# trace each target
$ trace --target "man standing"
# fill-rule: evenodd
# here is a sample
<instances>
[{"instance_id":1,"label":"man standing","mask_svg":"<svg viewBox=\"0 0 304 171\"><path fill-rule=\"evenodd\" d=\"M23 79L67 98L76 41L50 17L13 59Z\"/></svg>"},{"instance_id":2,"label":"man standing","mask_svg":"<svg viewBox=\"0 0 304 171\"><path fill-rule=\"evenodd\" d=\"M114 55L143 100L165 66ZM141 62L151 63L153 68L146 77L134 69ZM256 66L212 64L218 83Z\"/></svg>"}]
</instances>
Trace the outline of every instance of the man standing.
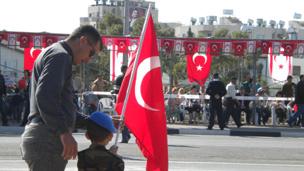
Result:
<instances>
[{"instance_id":1,"label":"man standing","mask_svg":"<svg viewBox=\"0 0 304 171\"><path fill-rule=\"evenodd\" d=\"M304 127L303 119L304 115L304 75L301 75L300 78L300 80L296 86L295 93L295 104L297 104L298 110L297 112L292 115L292 117L290 117L288 121L288 125L291 127L294 121L301 115L302 115L302 123L301 127Z\"/></svg>"},{"instance_id":2,"label":"man standing","mask_svg":"<svg viewBox=\"0 0 304 171\"><path fill-rule=\"evenodd\" d=\"M125 74L127 70L127 65L123 65L122 64L121 69L122 74L117 77L114 83L114 93L117 94L119 93L120 87L123 81ZM121 143L128 143L129 139L131 138L130 133L128 128L124 125L124 127L122 131L122 139Z\"/></svg>"},{"instance_id":3,"label":"man standing","mask_svg":"<svg viewBox=\"0 0 304 171\"><path fill-rule=\"evenodd\" d=\"M219 80L219 76L217 72L213 75L213 79L209 84L206 91L207 94L210 95L210 114L209 119L208 130L210 130L213 128L214 124L214 120L215 114L217 114L218 122L220 129L223 130L224 128L224 121L222 105L222 98L226 93L226 91L225 86L223 82Z\"/></svg>"},{"instance_id":4,"label":"man standing","mask_svg":"<svg viewBox=\"0 0 304 171\"><path fill-rule=\"evenodd\" d=\"M4 103L3 99L5 95L6 97L6 88L4 76L1 73L1 69L0 72L0 110L2 117L1 116L2 120L2 125L4 126L8 126L8 122L6 112L4 109Z\"/></svg>"},{"instance_id":5,"label":"man standing","mask_svg":"<svg viewBox=\"0 0 304 171\"><path fill-rule=\"evenodd\" d=\"M235 98L236 94L236 77L232 77L231 80L231 81L226 87L227 93L224 100L225 109L224 114L225 122L225 126L227 126L229 121L230 116L232 116L233 119L238 128L241 126L240 118L240 114L238 110L237 111L238 102Z\"/></svg>"},{"instance_id":6,"label":"man standing","mask_svg":"<svg viewBox=\"0 0 304 171\"><path fill-rule=\"evenodd\" d=\"M100 51L101 41L98 31L92 26L84 25L76 29L67 39L53 44L42 51L36 60L34 66L32 73L30 99L30 114L28 118L28 122L22 135L22 139L21 148L23 157L31 171L64 171L68 160L73 159L77 156L77 143L73 137L72 133L75 124L76 112L73 100L72 71L72 65L80 64L83 62L87 63L94 55Z\"/></svg>"},{"instance_id":7,"label":"man standing","mask_svg":"<svg viewBox=\"0 0 304 171\"><path fill-rule=\"evenodd\" d=\"M295 83L292 82L293 77L290 74L287 78L287 82L283 85L282 90L283 97L294 97L295 89L295 85L296 87ZM286 105L291 101L285 101L285 105Z\"/></svg>"}]
</instances>

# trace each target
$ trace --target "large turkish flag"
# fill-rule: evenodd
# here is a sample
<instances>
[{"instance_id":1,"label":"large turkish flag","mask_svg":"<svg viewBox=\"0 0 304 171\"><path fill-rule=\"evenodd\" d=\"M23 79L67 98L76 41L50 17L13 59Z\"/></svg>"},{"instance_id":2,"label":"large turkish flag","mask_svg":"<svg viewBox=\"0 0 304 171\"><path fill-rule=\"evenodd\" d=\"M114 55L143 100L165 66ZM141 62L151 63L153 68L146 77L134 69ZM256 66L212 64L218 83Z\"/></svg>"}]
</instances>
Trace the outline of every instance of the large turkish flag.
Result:
<instances>
[{"instance_id":1,"label":"large turkish flag","mask_svg":"<svg viewBox=\"0 0 304 171\"><path fill-rule=\"evenodd\" d=\"M136 141L143 154L147 159L147 163L146 170L151 171L168 171L168 153L167 136L166 117L164 105L164 99L162 87L161 71L160 62L157 43L152 16L149 14L145 35L143 37L142 49L138 49L139 56L137 64L134 58L127 70L119 93L116 105L116 110L120 115L123 111L124 102L126 103L124 115L125 115L125 123L136 138ZM131 75L134 71L133 78L131 81ZM130 92L128 97L128 92Z\"/></svg>"}]
</instances>

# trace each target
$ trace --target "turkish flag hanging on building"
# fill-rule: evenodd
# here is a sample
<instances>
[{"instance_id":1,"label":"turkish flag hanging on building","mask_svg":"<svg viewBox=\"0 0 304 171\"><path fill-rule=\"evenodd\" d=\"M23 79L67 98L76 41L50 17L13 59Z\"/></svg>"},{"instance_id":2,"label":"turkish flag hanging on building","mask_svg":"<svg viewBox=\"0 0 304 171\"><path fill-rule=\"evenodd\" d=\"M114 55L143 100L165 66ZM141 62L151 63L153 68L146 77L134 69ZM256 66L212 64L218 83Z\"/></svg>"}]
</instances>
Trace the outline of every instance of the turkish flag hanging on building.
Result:
<instances>
[{"instance_id":1,"label":"turkish flag hanging on building","mask_svg":"<svg viewBox=\"0 0 304 171\"><path fill-rule=\"evenodd\" d=\"M148 13L148 21L146 21L146 32L144 33L142 46L141 50L137 52L139 56L137 65L133 61L128 68L119 93L116 105L116 111L121 115L124 102L126 99L125 118L125 123L136 138L136 141L143 154L147 159L146 171L168 171L168 151L167 136L166 117L164 105L164 99L162 87L161 70L160 62L155 31L153 22L152 15ZM130 81L132 71L134 74L134 79ZM129 89L130 91L129 97L126 97L126 93ZM133 84L128 89L129 81ZM132 69L135 64L134 71Z\"/></svg>"},{"instance_id":2,"label":"turkish flag hanging on building","mask_svg":"<svg viewBox=\"0 0 304 171\"><path fill-rule=\"evenodd\" d=\"M208 48L206 53L196 53L192 55L191 54L187 55L187 73L189 82L196 82L201 86L204 84L209 75L211 67L212 59L212 58L209 52L209 50Z\"/></svg>"},{"instance_id":3,"label":"turkish flag hanging on building","mask_svg":"<svg viewBox=\"0 0 304 171\"><path fill-rule=\"evenodd\" d=\"M33 65L36 59L42 50L43 49L35 48L31 45L31 47L25 48L24 49L24 70L28 70L31 71L33 67Z\"/></svg>"}]
</instances>

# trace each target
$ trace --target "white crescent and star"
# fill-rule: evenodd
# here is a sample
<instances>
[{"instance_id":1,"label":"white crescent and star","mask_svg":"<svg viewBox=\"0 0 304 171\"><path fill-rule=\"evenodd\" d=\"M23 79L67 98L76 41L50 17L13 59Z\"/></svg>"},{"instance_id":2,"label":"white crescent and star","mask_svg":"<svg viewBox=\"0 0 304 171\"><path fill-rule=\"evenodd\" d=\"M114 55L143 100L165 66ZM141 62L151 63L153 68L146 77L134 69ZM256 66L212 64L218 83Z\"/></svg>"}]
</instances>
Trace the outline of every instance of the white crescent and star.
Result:
<instances>
[{"instance_id":1,"label":"white crescent and star","mask_svg":"<svg viewBox=\"0 0 304 171\"><path fill-rule=\"evenodd\" d=\"M195 53L192 58L193 63L195 64L195 61L197 57L203 57L204 59L204 64L203 64L204 66L207 62L207 58L206 55L201 54L197 53ZM196 65L197 71L202 71L202 67L203 68L201 65L198 65L197 67Z\"/></svg>"},{"instance_id":2,"label":"white crescent and star","mask_svg":"<svg viewBox=\"0 0 304 171\"><path fill-rule=\"evenodd\" d=\"M41 49L35 49L33 46L30 50L30 54L32 58L34 58L33 54L35 50L41 50L42 52L43 48Z\"/></svg>"},{"instance_id":3,"label":"white crescent and star","mask_svg":"<svg viewBox=\"0 0 304 171\"><path fill-rule=\"evenodd\" d=\"M144 59L139 65L137 71L137 73L135 85L135 95L137 103L144 108L153 111L159 111L159 109L154 108L148 105L143 98L141 92L141 88L144 77L151 71L154 69L160 68L160 61L158 56L154 56Z\"/></svg>"}]
</instances>

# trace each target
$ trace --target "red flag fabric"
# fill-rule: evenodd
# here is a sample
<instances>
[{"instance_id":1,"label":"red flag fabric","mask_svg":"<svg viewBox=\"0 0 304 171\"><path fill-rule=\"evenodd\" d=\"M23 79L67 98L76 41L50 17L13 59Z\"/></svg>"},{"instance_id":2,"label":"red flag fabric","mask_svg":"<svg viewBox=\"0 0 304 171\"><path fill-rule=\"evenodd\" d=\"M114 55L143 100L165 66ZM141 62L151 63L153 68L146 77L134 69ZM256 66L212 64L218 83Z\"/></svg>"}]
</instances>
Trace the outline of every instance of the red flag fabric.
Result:
<instances>
[{"instance_id":1,"label":"red flag fabric","mask_svg":"<svg viewBox=\"0 0 304 171\"><path fill-rule=\"evenodd\" d=\"M165 52L169 53L172 52L174 45L174 40L166 39L162 39L161 42L161 46L165 51Z\"/></svg>"},{"instance_id":2,"label":"red flag fabric","mask_svg":"<svg viewBox=\"0 0 304 171\"><path fill-rule=\"evenodd\" d=\"M185 41L183 43L185 51L185 53L186 55L191 54L193 54L198 51L198 44L197 42Z\"/></svg>"},{"instance_id":3,"label":"red flag fabric","mask_svg":"<svg viewBox=\"0 0 304 171\"><path fill-rule=\"evenodd\" d=\"M6 39L6 34L2 33L0 33L0 44L2 40L6 40L7 38Z\"/></svg>"},{"instance_id":4,"label":"red flag fabric","mask_svg":"<svg viewBox=\"0 0 304 171\"><path fill-rule=\"evenodd\" d=\"M44 47L47 47L58 41L58 37L52 36L46 36L44 39Z\"/></svg>"},{"instance_id":5,"label":"red flag fabric","mask_svg":"<svg viewBox=\"0 0 304 171\"><path fill-rule=\"evenodd\" d=\"M135 73L127 103L125 110L125 123L136 138L136 141L143 154L147 159L146 171L168 171L168 151L167 138L166 117L165 113L163 92L162 88L161 71L159 56L156 37L153 21L151 14L147 14L149 15L145 34L143 40L142 49L139 53L138 64L134 71ZM121 114L123 105L128 87L134 62L132 62L128 68L118 95L116 106L116 111Z\"/></svg>"},{"instance_id":6,"label":"red flag fabric","mask_svg":"<svg viewBox=\"0 0 304 171\"><path fill-rule=\"evenodd\" d=\"M28 70L31 71L33 67L34 62L40 53L42 49L38 49L38 48L36 49L32 46L28 48L24 48L24 70Z\"/></svg>"},{"instance_id":7,"label":"red flag fabric","mask_svg":"<svg viewBox=\"0 0 304 171\"><path fill-rule=\"evenodd\" d=\"M187 55L187 73L189 82L196 82L201 86L203 85L208 77L211 68L212 58L210 54L208 49L207 48L207 53L196 53L192 55L191 54Z\"/></svg>"},{"instance_id":8,"label":"red flag fabric","mask_svg":"<svg viewBox=\"0 0 304 171\"><path fill-rule=\"evenodd\" d=\"M31 36L27 34L21 34L19 38L20 46L21 48L25 48L29 47L30 43L32 43Z\"/></svg>"},{"instance_id":9,"label":"red flag fabric","mask_svg":"<svg viewBox=\"0 0 304 171\"><path fill-rule=\"evenodd\" d=\"M234 55L239 56L244 56L245 44L244 42L235 42L234 44L233 42L234 54Z\"/></svg>"},{"instance_id":10,"label":"red flag fabric","mask_svg":"<svg viewBox=\"0 0 304 171\"><path fill-rule=\"evenodd\" d=\"M292 56L294 52L295 46L293 43L286 43L281 46L284 48L284 55L287 56Z\"/></svg>"},{"instance_id":11,"label":"red flag fabric","mask_svg":"<svg viewBox=\"0 0 304 171\"><path fill-rule=\"evenodd\" d=\"M222 44L220 43L210 43L209 47L210 49L210 53L214 56L219 56L221 52L222 46Z\"/></svg>"},{"instance_id":12,"label":"red flag fabric","mask_svg":"<svg viewBox=\"0 0 304 171\"><path fill-rule=\"evenodd\" d=\"M118 52L125 52L127 49L128 48L127 39L114 39L115 46L116 44L118 48Z\"/></svg>"}]
</instances>

